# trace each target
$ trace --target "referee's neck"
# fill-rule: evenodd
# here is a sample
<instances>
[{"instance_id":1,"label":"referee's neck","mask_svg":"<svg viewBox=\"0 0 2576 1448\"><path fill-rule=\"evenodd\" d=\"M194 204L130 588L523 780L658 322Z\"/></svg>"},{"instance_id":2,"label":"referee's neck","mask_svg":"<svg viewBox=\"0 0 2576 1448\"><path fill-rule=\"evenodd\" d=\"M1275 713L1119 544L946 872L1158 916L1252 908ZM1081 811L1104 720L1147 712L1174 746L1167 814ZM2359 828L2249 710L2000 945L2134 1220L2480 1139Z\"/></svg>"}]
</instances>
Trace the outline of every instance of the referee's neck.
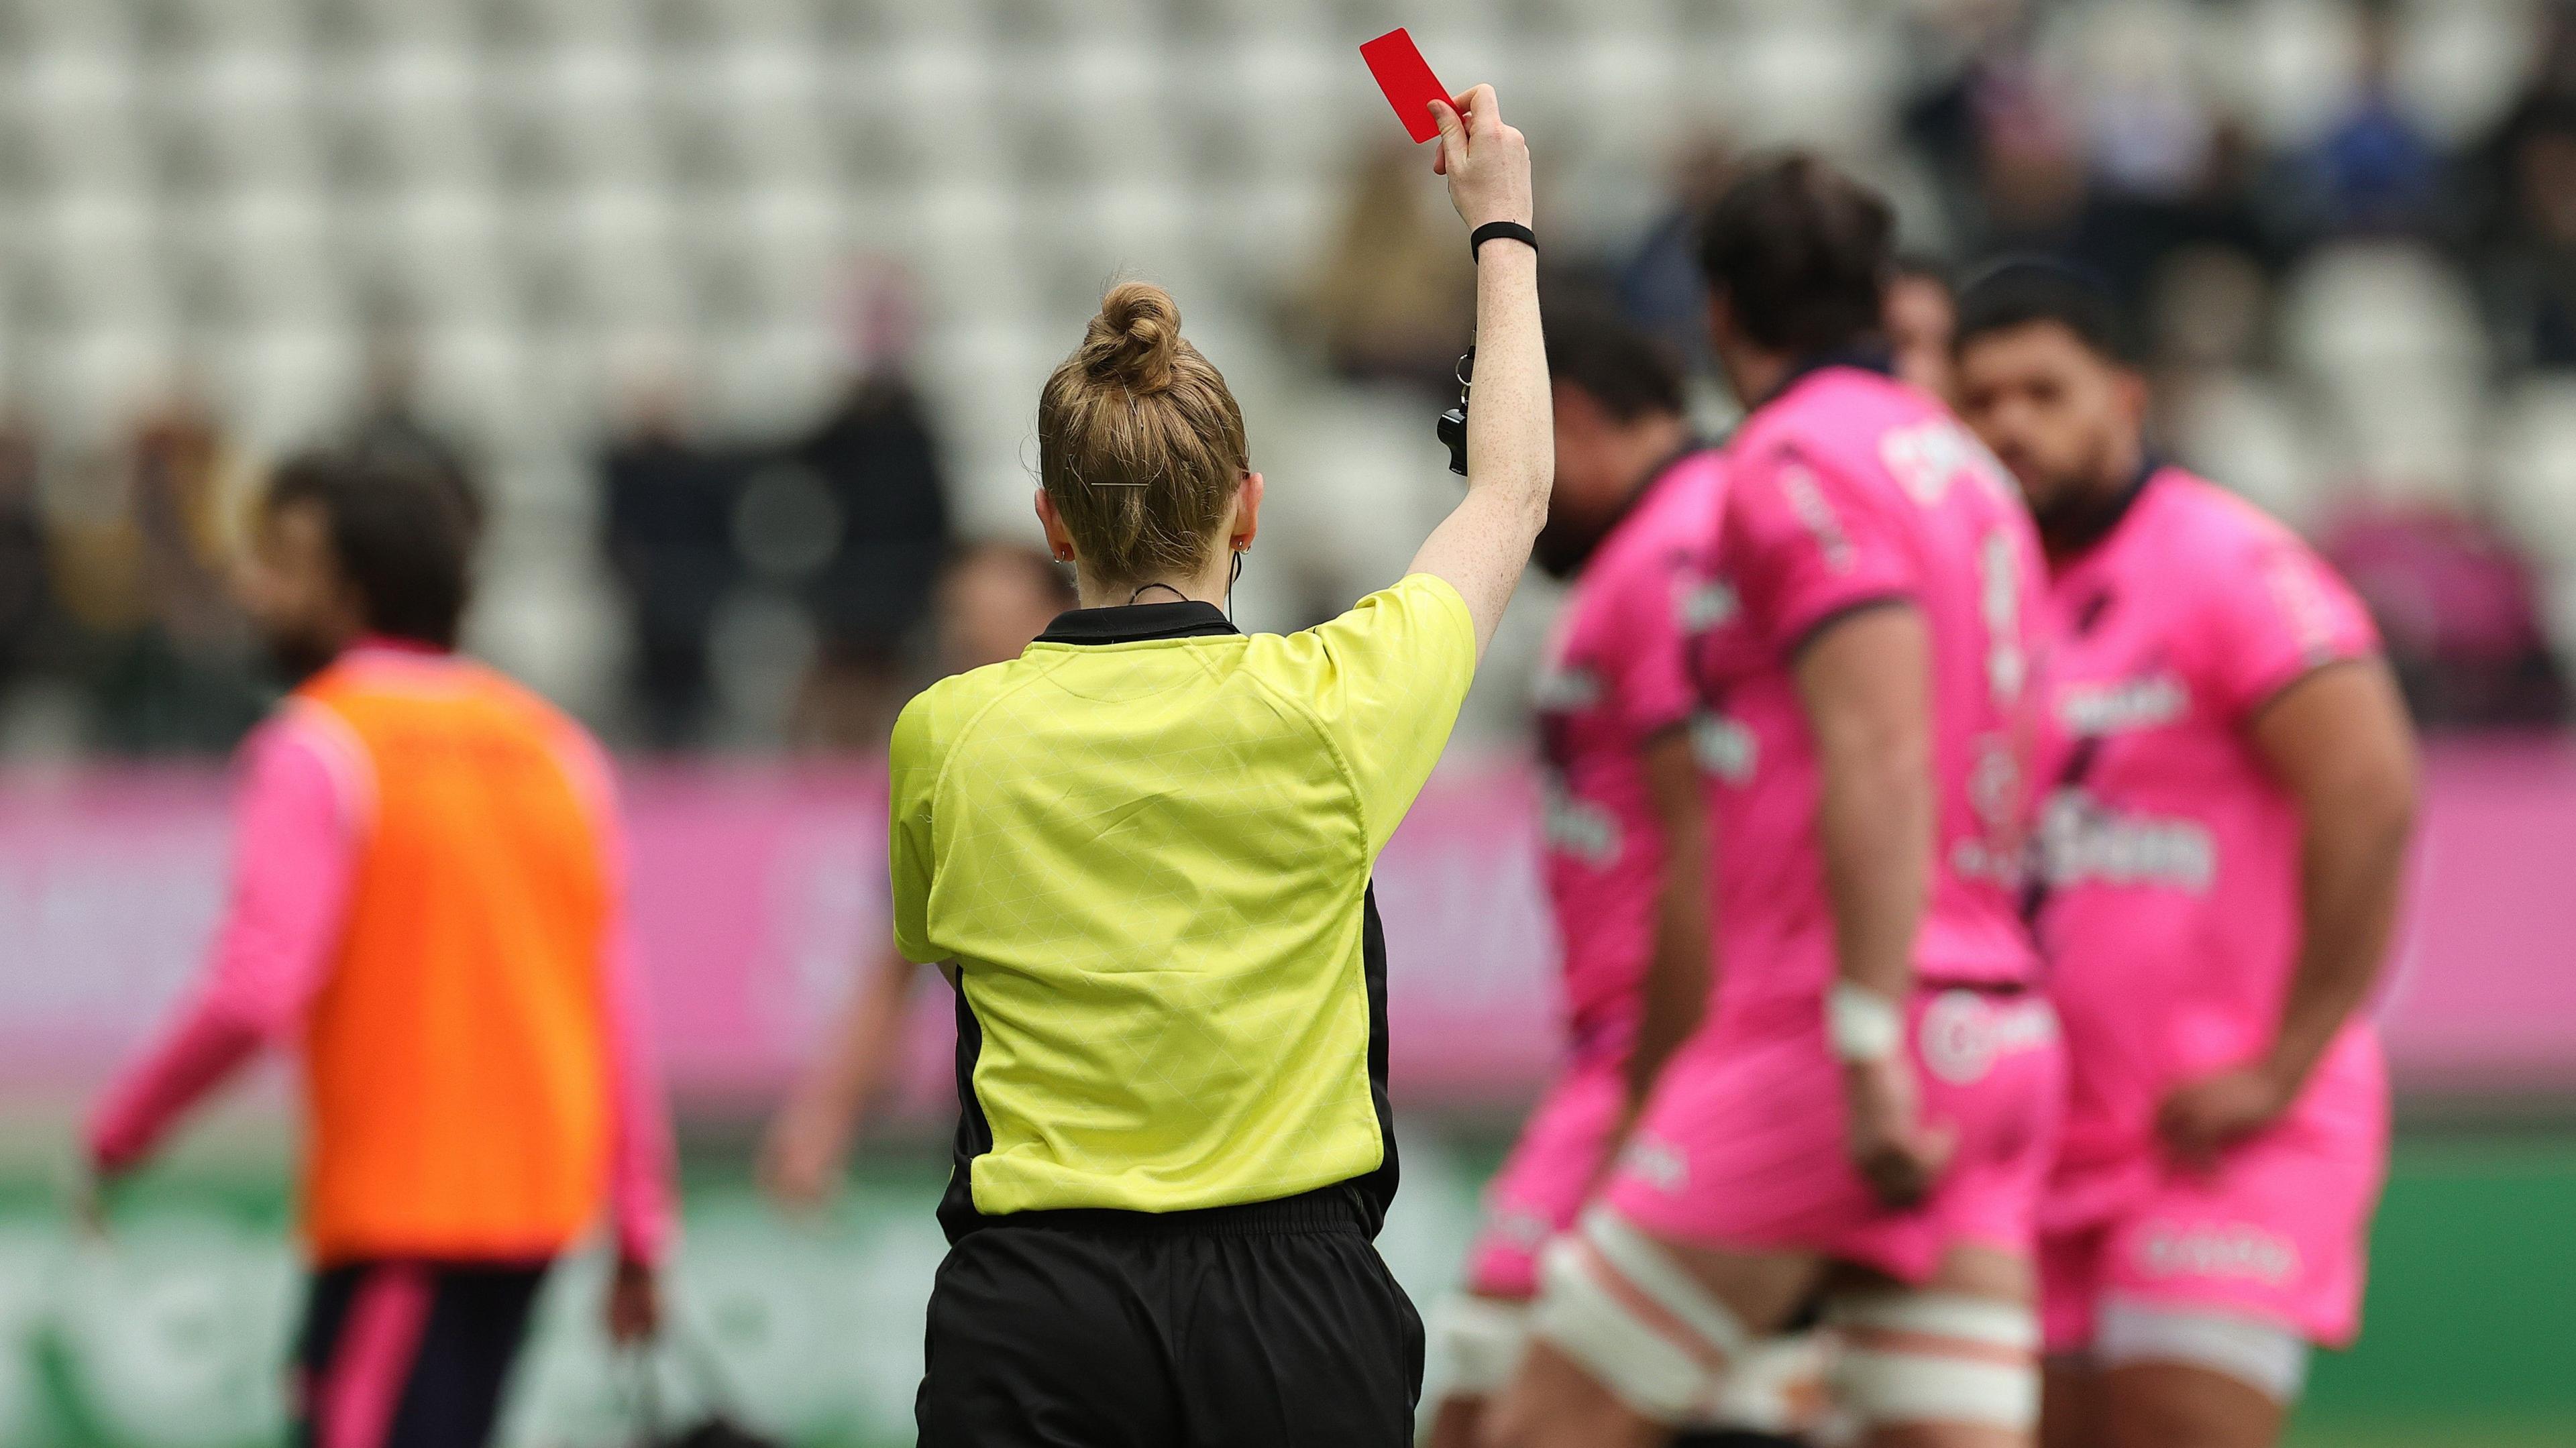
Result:
<instances>
[{"instance_id":1,"label":"referee's neck","mask_svg":"<svg viewBox=\"0 0 2576 1448\"><path fill-rule=\"evenodd\" d=\"M1079 577L1077 593L1080 606L1087 609L1197 601L1225 608L1231 580L1233 554L1221 551L1212 570L1204 570L1197 576L1168 575L1140 583L1102 581L1088 576Z\"/></svg>"}]
</instances>

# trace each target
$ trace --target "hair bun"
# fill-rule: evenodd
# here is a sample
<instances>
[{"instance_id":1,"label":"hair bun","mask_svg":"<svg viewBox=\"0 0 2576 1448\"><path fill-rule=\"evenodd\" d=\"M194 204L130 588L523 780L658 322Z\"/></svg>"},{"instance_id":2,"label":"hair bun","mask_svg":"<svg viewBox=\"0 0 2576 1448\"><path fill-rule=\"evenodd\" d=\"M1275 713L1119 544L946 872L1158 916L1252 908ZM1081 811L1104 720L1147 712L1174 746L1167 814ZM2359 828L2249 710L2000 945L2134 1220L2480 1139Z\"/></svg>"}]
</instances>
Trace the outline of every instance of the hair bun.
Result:
<instances>
[{"instance_id":1,"label":"hair bun","mask_svg":"<svg viewBox=\"0 0 2576 1448\"><path fill-rule=\"evenodd\" d=\"M1082 368L1094 380L1118 385L1140 396L1169 389L1174 379L1174 360L1182 344L1178 306L1165 289L1147 282L1123 282L1104 295L1099 315L1091 322L1081 356Z\"/></svg>"}]
</instances>

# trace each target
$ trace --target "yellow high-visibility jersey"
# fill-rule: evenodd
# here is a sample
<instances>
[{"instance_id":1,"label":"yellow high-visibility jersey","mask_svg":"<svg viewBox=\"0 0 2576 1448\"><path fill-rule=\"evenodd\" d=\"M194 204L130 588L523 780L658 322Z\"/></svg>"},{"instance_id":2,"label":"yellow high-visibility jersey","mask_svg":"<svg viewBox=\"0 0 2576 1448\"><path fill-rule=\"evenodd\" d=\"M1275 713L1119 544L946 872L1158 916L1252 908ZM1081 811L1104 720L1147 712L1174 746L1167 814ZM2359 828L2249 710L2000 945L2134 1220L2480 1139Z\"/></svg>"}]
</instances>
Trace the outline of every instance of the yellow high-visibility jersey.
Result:
<instances>
[{"instance_id":1,"label":"yellow high-visibility jersey","mask_svg":"<svg viewBox=\"0 0 2576 1448\"><path fill-rule=\"evenodd\" d=\"M1271 1200L1355 1182L1380 1214L1396 1175L1385 1096L1384 948L1369 893L1372 864L1426 781L1448 738L1476 667L1473 619L1450 583L1416 573L1323 625L1290 635L1242 635L1207 603L1151 604L1067 612L1018 659L944 680L910 702L893 732L890 860L896 943L914 961L951 963L959 995L961 1123L944 1221L954 1236L987 1216L1071 1207L1173 1212Z\"/></svg>"}]
</instances>

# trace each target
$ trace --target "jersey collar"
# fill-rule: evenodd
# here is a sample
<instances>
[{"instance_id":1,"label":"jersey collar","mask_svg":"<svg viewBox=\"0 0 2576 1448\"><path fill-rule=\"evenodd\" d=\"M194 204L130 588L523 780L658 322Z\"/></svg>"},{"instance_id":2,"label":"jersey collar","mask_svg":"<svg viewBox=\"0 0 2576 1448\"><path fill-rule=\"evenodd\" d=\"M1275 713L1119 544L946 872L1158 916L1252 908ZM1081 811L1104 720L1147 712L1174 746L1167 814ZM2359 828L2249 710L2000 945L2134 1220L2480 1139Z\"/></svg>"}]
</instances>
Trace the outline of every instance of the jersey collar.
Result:
<instances>
[{"instance_id":1,"label":"jersey collar","mask_svg":"<svg viewBox=\"0 0 2576 1448\"><path fill-rule=\"evenodd\" d=\"M1214 604L1193 600L1070 610L1058 615L1036 642L1075 645L1108 644L1195 637L1235 635L1240 632Z\"/></svg>"},{"instance_id":2,"label":"jersey collar","mask_svg":"<svg viewBox=\"0 0 2576 1448\"><path fill-rule=\"evenodd\" d=\"M1748 415L1784 397L1800 383L1816 373L1833 368L1848 368L1891 378L1895 376L1893 354L1883 343L1863 342L1849 347L1830 349L1800 358L1766 396L1746 411Z\"/></svg>"}]
</instances>

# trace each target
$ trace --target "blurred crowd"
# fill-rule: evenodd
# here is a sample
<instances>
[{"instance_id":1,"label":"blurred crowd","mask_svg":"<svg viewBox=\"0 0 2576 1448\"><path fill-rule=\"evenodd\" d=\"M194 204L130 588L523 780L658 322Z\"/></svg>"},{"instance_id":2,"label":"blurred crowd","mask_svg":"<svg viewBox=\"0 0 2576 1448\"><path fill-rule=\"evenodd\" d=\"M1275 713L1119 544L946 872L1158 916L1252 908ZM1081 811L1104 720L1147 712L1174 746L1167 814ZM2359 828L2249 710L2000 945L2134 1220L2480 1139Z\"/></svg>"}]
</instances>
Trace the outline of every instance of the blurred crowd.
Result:
<instances>
[{"instance_id":1,"label":"blurred crowd","mask_svg":"<svg viewBox=\"0 0 2576 1448\"><path fill-rule=\"evenodd\" d=\"M2549 3L2015 3L2011 0L1889 0L1902 50L1872 97L1876 121L1817 141L1897 197L1932 315L1943 285L2007 252L2051 252L2100 273L2125 301L2158 398L2157 442L2316 536L2378 609L2415 707L2433 725L2523 727L2559 724L2568 706L2558 659L2576 640L2576 5ZM845 384L817 415L757 429L703 422L682 377L619 378L589 461L591 548L551 537L553 568L606 582L614 688L584 705L626 747L868 750L931 665L935 586L945 558L1012 510L973 502L1025 490L1025 478L958 477L961 435L1015 409L980 403L966 420L916 364L943 324L937 300L889 270L842 321ZM208 752L226 747L261 709L268 684L224 588L265 457L227 432L220 406L180 386L98 442L48 436L48 416L22 405L0 417L0 751ZM1270 297L1257 346L1318 388L1420 401L1424 438L1468 337L1472 272L1418 154L1390 143L1349 150L1346 187L1299 236L1304 260ZM1551 231L1549 292L1597 292L1692 356L1702 354L1692 219L1748 150L1776 139L1756 127L1697 121L1656 139L1661 192L1606 229L1578 214ZM483 492L483 440L421 402L402 325L377 327L343 443L423 451ZM1522 120L1550 176L1546 111ZM1335 589L1300 581L1294 608L1325 607ZM1583 194L1583 176L1558 172L1559 195Z\"/></svg>"}]
</instances>

